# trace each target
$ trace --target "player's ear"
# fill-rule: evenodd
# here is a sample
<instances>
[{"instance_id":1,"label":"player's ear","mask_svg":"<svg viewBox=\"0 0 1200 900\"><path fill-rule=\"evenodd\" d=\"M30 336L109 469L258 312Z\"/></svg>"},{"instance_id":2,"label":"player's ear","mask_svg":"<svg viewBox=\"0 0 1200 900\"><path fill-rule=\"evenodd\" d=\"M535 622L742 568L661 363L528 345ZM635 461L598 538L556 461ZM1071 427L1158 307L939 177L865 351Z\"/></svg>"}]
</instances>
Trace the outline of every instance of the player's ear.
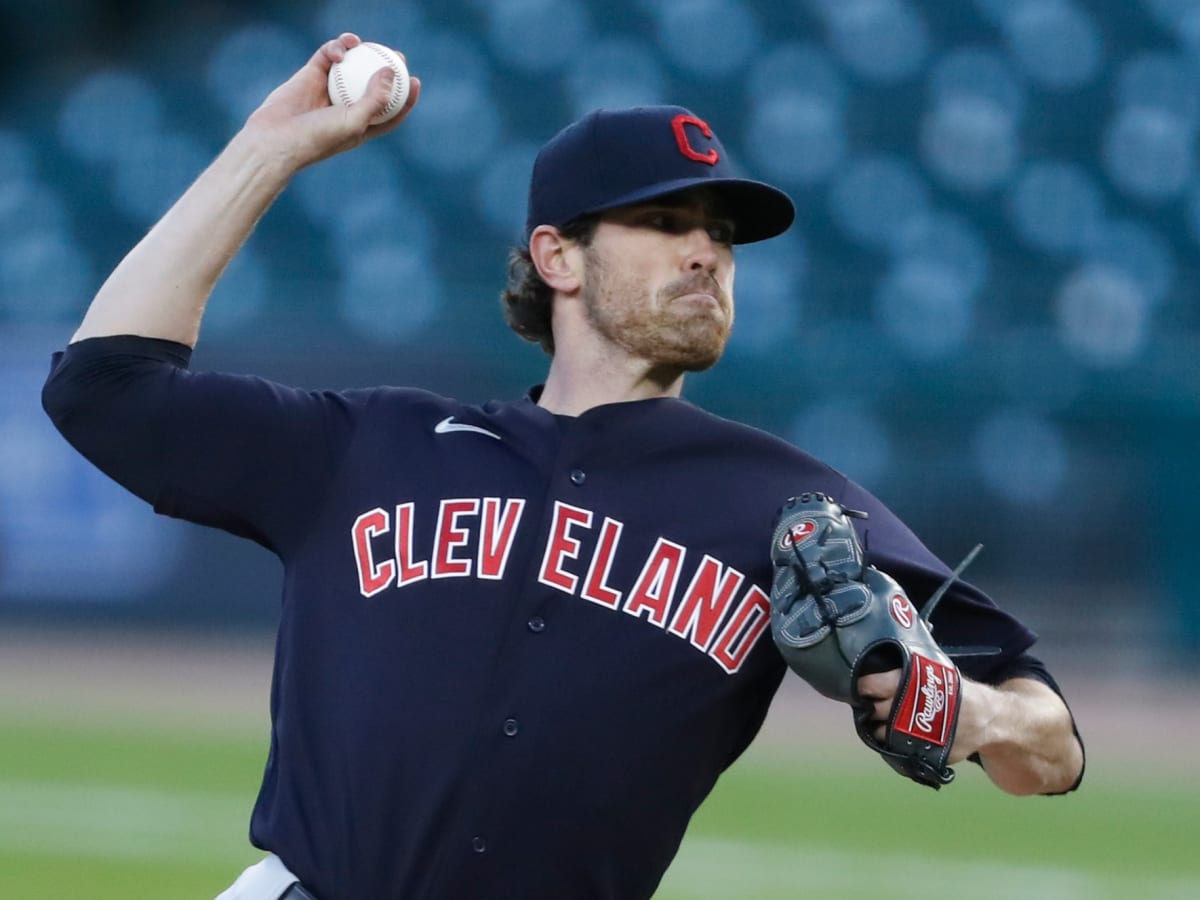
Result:
<instances>
[{"instance_id":1,"label":"player's ear","mask_svg":"<svg viewBox=\"0 0 1200 900\"><path fill-rule=\"evenodd\" d=\"M578 291L582 283L581 272L582 259L578 242L565 237L554 226L542 225L533 230L529 243L529 250L532 261L543 281L558 293L570 294Z\"/></svg>"}]
</instances>

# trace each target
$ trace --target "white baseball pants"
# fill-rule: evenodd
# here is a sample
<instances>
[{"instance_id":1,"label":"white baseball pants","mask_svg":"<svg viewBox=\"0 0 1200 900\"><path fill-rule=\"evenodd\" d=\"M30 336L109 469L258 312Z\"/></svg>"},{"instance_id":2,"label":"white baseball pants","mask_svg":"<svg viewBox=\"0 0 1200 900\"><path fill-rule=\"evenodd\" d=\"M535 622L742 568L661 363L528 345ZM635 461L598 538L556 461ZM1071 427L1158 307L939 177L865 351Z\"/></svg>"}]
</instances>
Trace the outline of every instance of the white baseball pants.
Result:
<instances>
[{"instance_id":1,"label":"white baseball pants","mask_svg":"<svg viewBox=\"0 0 1200 900\"><path fill-rule=\"evenodd\" d=\"M271 854L259 862L247 868L232 885L218 896L215 900L277 900L292 885L298 882L298 878L292 874L277 856Z\"/></svg>"}]
</instances>

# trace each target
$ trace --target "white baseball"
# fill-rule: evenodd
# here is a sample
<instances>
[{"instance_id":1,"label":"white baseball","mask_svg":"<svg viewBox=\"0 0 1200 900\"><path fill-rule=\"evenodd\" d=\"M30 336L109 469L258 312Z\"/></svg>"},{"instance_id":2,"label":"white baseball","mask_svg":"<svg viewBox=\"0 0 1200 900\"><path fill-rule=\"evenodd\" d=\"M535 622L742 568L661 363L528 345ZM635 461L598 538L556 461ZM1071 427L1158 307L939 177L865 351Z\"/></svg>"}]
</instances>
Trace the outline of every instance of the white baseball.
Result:
<instances>
[{"instance_id":1,"label":"white baseball","mask_svg":"<svg viewBox=\"0 0 1200 900\"><path fill-rule=\"evenodd\" d=\"M377 43L363 42L346 51L342 59L331 66L328 77L328 92L332 102L349 105L362 97L372 76L383 67L390 67L395 72L390 99L385 109L370 120L370 124L380 124L389 120L399 113L408 98L410 83L408 70L401 56L389 48Z\"/></svg>"}]
</instances>

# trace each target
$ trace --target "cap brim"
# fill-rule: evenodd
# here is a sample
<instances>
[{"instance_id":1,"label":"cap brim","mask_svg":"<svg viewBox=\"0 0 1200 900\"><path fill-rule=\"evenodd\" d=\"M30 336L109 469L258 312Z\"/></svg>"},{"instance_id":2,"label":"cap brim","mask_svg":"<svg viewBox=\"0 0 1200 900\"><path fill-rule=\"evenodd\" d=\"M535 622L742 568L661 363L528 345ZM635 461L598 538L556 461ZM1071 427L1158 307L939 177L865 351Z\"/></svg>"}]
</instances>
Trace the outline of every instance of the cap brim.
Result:
<instances>
[{"instance_id":1,"label":"cap brim","mask_svg":"<svg viewBox=\"0 0 1200 900\"><path fill-rule=\"evenodd\" d=\"M699 187L711 188L720 197L734 223L734 244L752 243L774 237L786 231L795 220L795 207L790 197L784 192L765 183L743 178L692 178L664 182L623 195L602 205L586 210L582 215L598 213Z\"/></svg>"}]
</instances>

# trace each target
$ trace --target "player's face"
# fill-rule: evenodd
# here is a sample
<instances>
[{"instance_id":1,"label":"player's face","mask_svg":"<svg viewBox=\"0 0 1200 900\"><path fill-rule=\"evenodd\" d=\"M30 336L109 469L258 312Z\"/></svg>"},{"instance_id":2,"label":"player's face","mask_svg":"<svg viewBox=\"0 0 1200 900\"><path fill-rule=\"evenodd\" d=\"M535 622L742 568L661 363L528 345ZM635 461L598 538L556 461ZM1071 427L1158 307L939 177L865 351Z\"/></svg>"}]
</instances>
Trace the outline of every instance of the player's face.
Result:
<instances>
[{"instance_id":1,"label":"player's face","mask_svg":"<svg viewBox=\"0 0 1200 900\"><path fill-rule=\"evenodd\" d=\"M604 338L635 358L682 371L698 371L709 368L720 358L731 331L734 315L732 225L700 199L681 200L670 198L618 209L601 217L592 243L584 250L585 267L582 297L591 326Z\"/></svg>"}]
</instances>

